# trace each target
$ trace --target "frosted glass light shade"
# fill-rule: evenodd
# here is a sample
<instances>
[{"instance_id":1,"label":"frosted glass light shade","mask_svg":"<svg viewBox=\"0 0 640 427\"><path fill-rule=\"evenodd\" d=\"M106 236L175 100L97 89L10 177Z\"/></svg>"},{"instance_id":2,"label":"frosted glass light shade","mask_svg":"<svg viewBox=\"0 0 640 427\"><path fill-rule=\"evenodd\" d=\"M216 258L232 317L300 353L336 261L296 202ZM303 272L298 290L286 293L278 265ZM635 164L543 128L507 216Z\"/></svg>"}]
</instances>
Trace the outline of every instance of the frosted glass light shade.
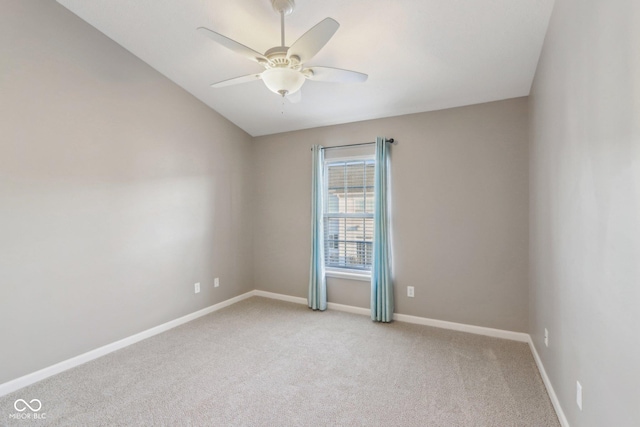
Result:
<instances>
[{"instance_id":1,"label":"frosted glass light shade","mask_svg":"<svg viewBox=\"0 0 640 427\"><path fill-rule=\"evenodd\" d=\"M287 68L274 68L266 70L262 73L261 77L265 84L270 90L283 96L292 94L298 91L302 86L305 80L304 75L298 71Z\"/></svg>"}]
</instances>

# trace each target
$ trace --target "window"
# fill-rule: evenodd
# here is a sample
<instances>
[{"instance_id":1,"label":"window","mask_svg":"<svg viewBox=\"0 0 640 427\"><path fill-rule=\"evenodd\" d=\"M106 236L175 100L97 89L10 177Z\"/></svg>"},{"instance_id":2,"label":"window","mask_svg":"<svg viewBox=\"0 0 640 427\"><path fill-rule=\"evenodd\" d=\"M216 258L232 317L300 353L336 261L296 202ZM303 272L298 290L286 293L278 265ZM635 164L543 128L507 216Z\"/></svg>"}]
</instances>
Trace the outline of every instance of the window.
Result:
<instances>
[{"instance_id":1,"label":"window","mask_svg":"<svg viewBox=\"0 0 640 427\"><path fill-rule=\"evenodd\" d=\"M373 250L373 239L374 183L375 161L372 156L336 160L325 160L324 217L324 239L325 265L328 271L345 271L353 273L369 274L371 269Z\"/></svg>"}]
</instances>

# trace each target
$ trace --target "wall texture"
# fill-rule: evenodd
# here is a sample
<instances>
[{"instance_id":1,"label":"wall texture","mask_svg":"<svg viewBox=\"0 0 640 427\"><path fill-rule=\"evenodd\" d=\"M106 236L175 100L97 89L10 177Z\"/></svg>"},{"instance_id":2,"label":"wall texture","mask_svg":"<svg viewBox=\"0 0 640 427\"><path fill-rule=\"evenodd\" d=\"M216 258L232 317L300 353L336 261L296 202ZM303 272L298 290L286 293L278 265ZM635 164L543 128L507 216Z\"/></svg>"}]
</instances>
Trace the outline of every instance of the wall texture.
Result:
<instances>
[{"instance_id":1,"label":"wall texture","mask_svg":"<svg viewBox=\"0 0 640 427\"><path fill-rule=\"evenodd\" d=\"M250 137L54 1L45 0L1 1L0 23L0 383L34 371L253 289L251 272ZM194 295L193 283L202 283L202 293ZM221 287L213 290L213 277L221 277Z\"/></svg>"},{"instance_id":2,"label":"wall texture","mask_svg":"<svg viewBox=\"0 0 640 427\"><path fill-rule=\"evenodd\" d=\"M571 426L638 426L640 421L640 342L638 328L640 321L640 143L640 3L633 0L557 0L536 75L530 101L531 121L530 178L531 258L530 332ZM583 385L583 411L576 406L576 380ZM549 348L543 344L544 327L549 331Z\"/></svg>"},{"instance_id":3,"label":"wall texture","mask_svg":"<svg viewBox=\"0 0 640 427\"><path fill-rule=\"evenodd\" d=\"M310 148L313 143L328 146L359 142L372 141L377 135L393 137L400 143L392 148L392 222L396 308L399 313L523 332L528 330L528 153L527 99L510 100L441 111L334 126L255 138L253 154L255 192L254 253L255 287L259 289L302 297L307 297L310 237ZM369 307L369 283L328 278L328 295L330 302ZM406 286L415 286L415 298L406 297Z\"/></svg>"}]
</instances>

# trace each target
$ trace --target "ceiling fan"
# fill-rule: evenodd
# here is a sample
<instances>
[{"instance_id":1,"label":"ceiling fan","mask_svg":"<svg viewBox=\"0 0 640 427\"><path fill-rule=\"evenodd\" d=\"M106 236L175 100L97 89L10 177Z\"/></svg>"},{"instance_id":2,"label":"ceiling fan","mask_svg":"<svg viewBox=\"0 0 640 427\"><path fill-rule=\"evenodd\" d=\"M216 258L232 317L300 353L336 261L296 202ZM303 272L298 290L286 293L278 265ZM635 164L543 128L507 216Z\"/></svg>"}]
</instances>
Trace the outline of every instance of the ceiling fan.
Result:
<instances>
[{"instance_id":1,"label":"ceiling fan","mask_svg":"<svg viewBox=\"0 0 640 427\"><path fill-rule=\"evenodd\" d=\"M211 87L218 88L262 79L268 89L288 99L292 102L298 102L300 98L300 89L306 80L329 82L348 83L363 82L367 80L368 76L362 73L337 68L316 66L304 67L304 64L315 56L337 31L340 24L331 18L326 18L305 33L289 47L285 46L284 18L293 12L295 5L295 0L271 0L274 10L280 14L281 28L281 45L269 49L263 54L216 32L203 27L198 28L197 30L221 45L261 65L266 69L262 72L229 79L212 84Z\"/></svg>"}]
</instances>

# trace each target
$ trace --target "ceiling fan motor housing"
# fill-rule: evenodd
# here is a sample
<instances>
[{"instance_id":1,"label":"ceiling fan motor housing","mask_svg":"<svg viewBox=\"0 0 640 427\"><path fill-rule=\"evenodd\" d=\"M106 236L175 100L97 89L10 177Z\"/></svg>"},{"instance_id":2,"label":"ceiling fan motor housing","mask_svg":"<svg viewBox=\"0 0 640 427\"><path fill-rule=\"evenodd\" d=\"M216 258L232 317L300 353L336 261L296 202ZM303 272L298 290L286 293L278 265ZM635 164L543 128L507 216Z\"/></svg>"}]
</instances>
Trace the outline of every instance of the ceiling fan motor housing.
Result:
<instances>
[{"instance_id":1,"label":"ceiling fan motor housing","mask_svg":"<svg viewBox=\"0 0 640 427\"><path fill-rule=\"evenodd\" d=\"M265 52L265 56L270 62L263 64L266 68L289 68L299 70L301 66L300 62L300 58L296 55L290 55L287 59L287 53L289 48L284 46L280 46L269 49Z\"/></svg>"},{"instance_id":2,"label":"ceiling fan motor housing","mask_svg":"<svg viewBox=\"0 0 640 427\"><path fill-rule=\"evenodd\" d=\"M272 6L274 10L280 14L284 14L286 16L290 15L293 11L295 7L295 0L271 0Z\"/></svg>"}]
</instances>

